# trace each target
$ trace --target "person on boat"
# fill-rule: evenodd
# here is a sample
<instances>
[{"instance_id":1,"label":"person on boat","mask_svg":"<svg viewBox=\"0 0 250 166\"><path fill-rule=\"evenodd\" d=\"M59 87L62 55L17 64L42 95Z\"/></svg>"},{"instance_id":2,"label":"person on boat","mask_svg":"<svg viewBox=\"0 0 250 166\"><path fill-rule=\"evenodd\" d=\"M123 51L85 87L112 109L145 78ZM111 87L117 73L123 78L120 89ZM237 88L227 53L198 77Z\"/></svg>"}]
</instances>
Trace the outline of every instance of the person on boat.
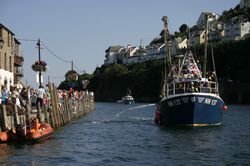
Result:
<instances>
[{"instance_id":1,"label":"person on boat","mask_svg":"<svg viewBox=\"0 0 250 166\"><path fill-rule=\"evenodd\" d=\"M199 92L200 91L199 87L200 83L196 82L194 84L194 90L195 92Z\"/></svg>"},{"instance_id":2,"label":"person on boat","mask_svg":"<svg viewBox=\"0 0 250 166\"><path fill-rule=\"evenodd\" d=\"M203 82L201 85L202 90L203 88L202 92L206 93L210 93L211 91L211 86L210 86L208 81Z\"/></svg>"},{"instance_id":3,"label":"person on boat","mask_svg":"<svg viewBox=\"0 0 250 166\"><path fill-rule=\"evenodd\" d=\"M211 72L210 76L208 78L209 81L215 82L216 81L216 77L215 72Z\"/></svg>"},{"instance_id":4,"label":"person on boat","mask_svg":"<svg viewBox=\"0 0 250 166\"><path fill-rule=\"evenodd\" d=\"M187 86L186 91L188 93L192 93L193 89L193 87L191 83L192 82L186 82L186 88Z\"/></svg>"}]
</instances>

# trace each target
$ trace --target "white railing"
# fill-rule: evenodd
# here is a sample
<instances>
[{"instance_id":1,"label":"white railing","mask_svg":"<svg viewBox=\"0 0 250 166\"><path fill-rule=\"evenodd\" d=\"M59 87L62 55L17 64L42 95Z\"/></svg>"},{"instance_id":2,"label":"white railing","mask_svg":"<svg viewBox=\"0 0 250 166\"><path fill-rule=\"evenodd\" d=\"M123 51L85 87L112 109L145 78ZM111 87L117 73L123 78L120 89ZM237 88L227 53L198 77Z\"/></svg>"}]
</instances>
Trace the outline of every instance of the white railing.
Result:
<instances>
[{"instance_id":1,"label":"white railing","mask_svg":"<svg viewBox=\"0 0 250 166\"><path fill-rule=\"evenodd\" d=\"M177 83L175 82L167 84L166 92L167 96L179 94L188 93L210 93L219 95L218 94L218 84L217 82L209 81L189 81L187 82L179 82Z\"/></svg>"}]
</instances>

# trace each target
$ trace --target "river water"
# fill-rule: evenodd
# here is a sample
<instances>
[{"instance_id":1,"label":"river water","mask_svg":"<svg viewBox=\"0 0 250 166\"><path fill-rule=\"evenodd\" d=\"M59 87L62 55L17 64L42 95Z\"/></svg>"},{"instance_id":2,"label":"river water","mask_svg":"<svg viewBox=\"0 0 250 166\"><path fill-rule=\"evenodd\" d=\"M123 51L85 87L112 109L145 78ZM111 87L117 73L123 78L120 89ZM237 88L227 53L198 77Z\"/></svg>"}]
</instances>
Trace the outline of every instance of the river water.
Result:
<instances>
[{"instance_id":1,"label":"river water","mask_svg":"<svg viewBox=\"0 0 250 166\"><path fill-rule=\"evenodd\" d=\"M229 111L224 113L223 125L218 127L188 128L164 128L157 125L153 122L154 112L156 108L156 104L137 104L127 105L112 103L96 103L96 110L88 115L77 120L55 131L51 138L37 143L13 144L0 144L0 165L28 165L37 166L58 165L62 166L75 165L86 165L93 166L106 165L110 166L155 165L159 166L174 165L250 165L250 106L229 106Z\"/></svg>"}]
</instances>

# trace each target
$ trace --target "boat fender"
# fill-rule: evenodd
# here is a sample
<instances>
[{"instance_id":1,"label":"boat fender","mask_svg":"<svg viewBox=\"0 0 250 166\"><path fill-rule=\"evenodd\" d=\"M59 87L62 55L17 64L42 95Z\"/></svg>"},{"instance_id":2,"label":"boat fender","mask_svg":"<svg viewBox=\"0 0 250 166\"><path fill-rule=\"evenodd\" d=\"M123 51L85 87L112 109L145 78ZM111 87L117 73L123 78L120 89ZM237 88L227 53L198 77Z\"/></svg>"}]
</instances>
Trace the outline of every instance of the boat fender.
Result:
<instances>
[{"instance_id":1,"label":"boat fender","mask_svg":"<svg viewBox=\"0 0 250 166\"><path fill-rule=\"evenodd\" d=\"M155 119L154 119L156 123L160 123L160 118L161 114L159 108L159 106L157 106L157 110L155 112Z\"/></svg>"},{"instance_id":2,"label":"boat fender","mask_svg":"<svg viewBox=\"0 0 250 166\"><path fill-rule=\"evenodd\" d=\"M228 111L228 109L227 105L223 105L222 107L223 111Z\"/></svg>"}]
</instances>

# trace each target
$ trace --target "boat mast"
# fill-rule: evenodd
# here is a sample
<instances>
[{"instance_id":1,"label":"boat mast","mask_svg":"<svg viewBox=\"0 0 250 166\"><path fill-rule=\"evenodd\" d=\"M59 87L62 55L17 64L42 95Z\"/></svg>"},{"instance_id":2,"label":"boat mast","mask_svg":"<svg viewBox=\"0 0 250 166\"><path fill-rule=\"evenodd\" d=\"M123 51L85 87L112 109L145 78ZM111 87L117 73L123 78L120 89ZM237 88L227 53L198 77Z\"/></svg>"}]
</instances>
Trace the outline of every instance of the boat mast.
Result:
<instances>
[{"instance_id":1,"label":"boat mast","mask_svg":"<svg viewBox=\"0 0 250 166\"><path fill-rule=\"evenodd\" d=\"M164 82L162 91L162 95L165 96L166 96L166 90L167 74L167 59L168 61L168 67L170 67L171 63L171 61L169 53L168 54L166 54L164 61ZM169 47L167 51L167 41L168 35L167 37L168 33L168 27L167 16L163 16L162 20L164 23L164 36L165 52L168 52L166 51L170 52L169 51Z\"/></svg>"},{"instance_id":2,"label":"boat mast","mask_svg":"<svg viewBox=\"0 0 250 166\"><path fill-rule=\"evenodd\" d=\"M206 74L207 60L207 49L208 45L207 41L208 43L207 37L208 39L208 14L205 15L206 24L205 27L206 25L205 30L205 44L204 57L203 72L203 77L206 78Z\"/></svg>"},{"instance_id":3,"label":"boat mast","mask_svg":"<svg viewBox=\"0 0 250 166\"><path fill-rule=\"evenodd\" d=\"M212 59L213 71L215 75L215 82L218 82L216 70L215 62L213 49L213 45L211 43L211 47Z\"/></svg>"},{"instance_id":4,"label":"boat mast","mask_svg":"<svg viewBox=\"0 0 250 166\"><path fill-rule=\"evenodd\" d=\"M168 36L169 38L168 33L169 35L168 28L168 20L167 22L168 17L167 16L163 16L162 20L164 23L164 37L165 51L169 53L167 55L166 59L167 57L167 62L169 67L171 66L171 62L170 51L170 42L168 40Z\"/></svg>"}]
</instances>

